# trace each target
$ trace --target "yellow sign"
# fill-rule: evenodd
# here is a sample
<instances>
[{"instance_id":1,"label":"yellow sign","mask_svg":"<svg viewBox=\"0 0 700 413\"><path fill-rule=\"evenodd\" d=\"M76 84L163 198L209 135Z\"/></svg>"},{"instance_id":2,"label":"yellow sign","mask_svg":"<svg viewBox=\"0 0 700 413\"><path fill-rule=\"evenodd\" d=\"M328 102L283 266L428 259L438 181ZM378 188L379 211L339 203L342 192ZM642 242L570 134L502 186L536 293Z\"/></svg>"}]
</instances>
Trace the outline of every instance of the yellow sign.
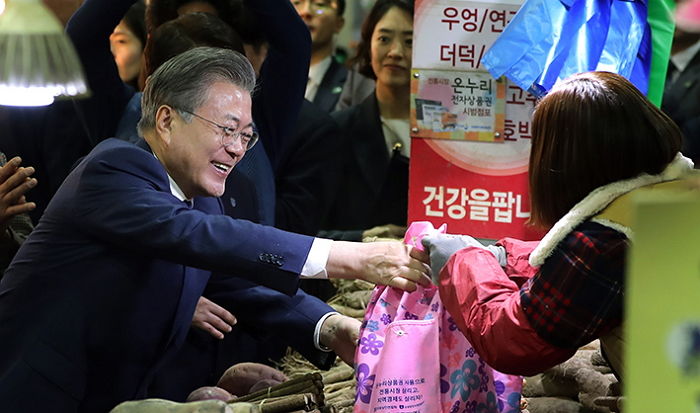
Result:
<instances>
[{"instance_id":1,"label":"yellow sign","mask_svg":"<svg viewBox=\"0 0 700 413\"><path fill-rule=\"evenodd\" d=\"M623 386L627 399L624 407L625 413L662 412L685 413L700 413L700 193L642 194L636 200L636 214L633 246L630 254L627 283L625 376Z\"/></svg>"}]
</instances>

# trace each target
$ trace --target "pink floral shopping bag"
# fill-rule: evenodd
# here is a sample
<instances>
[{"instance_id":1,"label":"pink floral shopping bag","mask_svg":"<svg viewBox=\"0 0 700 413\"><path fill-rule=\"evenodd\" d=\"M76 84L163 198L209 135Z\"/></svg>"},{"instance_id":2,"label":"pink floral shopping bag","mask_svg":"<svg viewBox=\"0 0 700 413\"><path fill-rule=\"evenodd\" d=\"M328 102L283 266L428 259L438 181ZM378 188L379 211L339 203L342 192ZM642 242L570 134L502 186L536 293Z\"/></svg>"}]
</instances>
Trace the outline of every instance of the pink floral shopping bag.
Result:
<instances>
[{"instance_id":1,"label":"pink floral shopping bag","mask_svg":"<svg viewBox=\"0 0 700 413\"><path fill-rule=\"evenodd\" d=\"M357 394L354 413L390 412L395 413L515 413L520 411L521 377L499 373L490 367L479 357L443 307L436 287L418 287L417 291L410 293L379 285L373 292L363 322L356 357ZM445 224L436 231L429 222L414 222L408 229L404 242L422 249L421 238L434 231L445 232Z\"/></svg>"}]
</instances>

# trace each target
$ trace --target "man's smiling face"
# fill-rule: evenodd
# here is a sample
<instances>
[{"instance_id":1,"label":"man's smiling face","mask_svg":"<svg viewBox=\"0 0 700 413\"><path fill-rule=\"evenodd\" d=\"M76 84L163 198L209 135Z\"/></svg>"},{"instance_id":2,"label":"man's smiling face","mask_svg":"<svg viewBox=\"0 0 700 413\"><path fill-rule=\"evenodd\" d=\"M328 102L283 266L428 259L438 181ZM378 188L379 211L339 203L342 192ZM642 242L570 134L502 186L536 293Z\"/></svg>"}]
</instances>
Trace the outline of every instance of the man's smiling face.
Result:
<instances>
[{"instance_id":1,"label":"man's smiling face","mask_svg":"<svg viewBox=\"0 0 700 413\"><path fill-rule=\"evenodd\" d=\"M220 128L205 120L206 119L239 132L252 133L253 127L251 111L251 97L248 92L231 83L222 81L213 83L209 89L207 98L201 106L192 111L203 119L193 116L189 123L182 118L181 114L175 111L171 125L171 137L164 155L165 159L161 159L169 173L188 198L196 196L221 196L224 192L226 179L233 168L244 156L246 148L239 138L234 139L232 144L224 146L222 138L224 133Z\"/></svg>"}]
</instances>

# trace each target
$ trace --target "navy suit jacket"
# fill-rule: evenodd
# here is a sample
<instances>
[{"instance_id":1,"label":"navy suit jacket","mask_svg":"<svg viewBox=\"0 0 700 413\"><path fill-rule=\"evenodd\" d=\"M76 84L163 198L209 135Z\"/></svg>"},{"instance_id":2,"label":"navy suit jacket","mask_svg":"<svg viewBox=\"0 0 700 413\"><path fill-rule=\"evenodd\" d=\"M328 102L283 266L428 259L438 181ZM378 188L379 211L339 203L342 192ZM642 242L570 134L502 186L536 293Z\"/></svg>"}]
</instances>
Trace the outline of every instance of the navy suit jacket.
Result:
<instances>
[{"instance_id":1,"label":"navy suit jacket","mask_svg":"<svg viewBox=\"0 0 700 413\"><path fill-rule=\"evenodd\" d=\"M338 166L344 159L343 151L346 147L345 135L341 133L335 121L326 113L307 100L304 100L297 129L292 139L285 146L276 172L275 170L277 194L275 226L285 230L310 235L316 234L336 195L340 188L338 184L341 172Z\"/></svg>"},{"instance_id":2,"label":"navy suit jacket","mask_svg":"<svg viewBox=\"0 0 700 413\"><path fill-rule=\"evenodd\" d=\"M334 111L343 90L343 87L347 78L348 72L347 68L340 63L333 57L331 57L331 63L323 77L312 103L324 111L330 113Z\"/></svg>"},{"instance_id":3,"label":"navy suit jacket","mask_svg":"<svg viewBox=\"0 0 700 413\"><path fill-rule=\"evenodd\" d=\"M290 2L277 0L245 0L245 6L254 12L269 46L266 58L260 70L259 87L254 95L252 114L272 167L276 170L286 143L294 132L305 92L308 75L311 50L311 40L309 30Z\"/></svg>"},{"instance_id":4,"label":"navy suit jacket","mask_svg":"<svg viewBox=\"0 0 700 413\"><path fill-rule=\"evenodd\" d=\"M692 159L697 163L700 158L700 53L696 53L688 65L672 84L667 84L664 92L661 109L682 129L684 135L684 139L682 151L684 155Z\"/></svg>"},{"instance_id":5,"label":"navy suit jacket","mask_svg":"<svg viewBox=\"0 0 700 413\"><path fill-rule=\"evenodd\" d=\"M189 329L196 303L207 283L211 271L234 272L259 284L293 295L298 285L298 277L313 239L221 215L221 205L217 198L194 198L193 207L171 195L166 171L151 152L120 140L108 139L97 146L67 178L52 200L38 226L21 248L0 284L0 406L12 412L37 412L50 405L55 412L88 412L107 411L122 401L144 396L154 373L182 343Z\"/></svg>"}]
</instances>

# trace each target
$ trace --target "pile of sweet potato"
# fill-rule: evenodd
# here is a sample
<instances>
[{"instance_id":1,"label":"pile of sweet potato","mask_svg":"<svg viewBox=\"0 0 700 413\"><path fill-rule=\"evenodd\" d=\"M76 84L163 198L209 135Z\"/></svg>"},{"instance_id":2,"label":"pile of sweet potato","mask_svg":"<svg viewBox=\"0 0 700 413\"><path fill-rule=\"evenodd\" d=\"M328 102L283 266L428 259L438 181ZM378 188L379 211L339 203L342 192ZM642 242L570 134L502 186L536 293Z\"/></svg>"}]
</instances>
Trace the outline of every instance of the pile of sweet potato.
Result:
<instances>
[{"instance_id":1,"label":"pile of sweet potato","mask_svg":"<svg viewBox=\"0 0 700 413\"><path fill-rule=\"evenodd\" d=\"M620 394L619 384L600 354L599 342L597 340L583 347L570 359L538 375L526 379L523 394L530 413L545 413L549 412L572 413L607 413L620 411L622 402Z\"/></svg>"},{"instance_id":2,"label":"pile of sweet potato","mask_svg":"<svg viewBox=\"0 0 700 413\"><path fill-rule=\"evenodd\" d=\"M132 401L121 403L109 413L260 413L262 412L257 405L246 403L237 403L231 404L218 400L209 400L186 403L178 403L166 400L158 399L148 399L146 400Z\"/></svg>"},{"instance_id":3,"label":"pile of sweet potato","mask_svg":"<svg viewBox=\"0 0 700 413\"><path fill-rule=\"evenodd\" d=\"M213 399L227 401L231 401L238 397L243 396L261 389L275 386L288 380L286 376L281 372L269 366L257 363L239 363L227 369L220 379L215 387L204 387L193 391L188 397L187 401L195 401Z\"/></svg>"},{"instance_id":4,"label":"pile of sweet potato","mask_svg":"<svg viewBox=\"0 0 700 413\"><path fill-rule=\"evenodd\" d=\"M109 413L272 413L290 411L275 409L273 404L260 406L260 403L250 403L236 400L252 392L278 385L287 381L287 377L281 372L271 367L255 363L241 363L233 366L227 370L215 386L196 389L189 395L185 403L179 403L158 399L151 399L121 403Z\"/></svg>"}]
</instances>

